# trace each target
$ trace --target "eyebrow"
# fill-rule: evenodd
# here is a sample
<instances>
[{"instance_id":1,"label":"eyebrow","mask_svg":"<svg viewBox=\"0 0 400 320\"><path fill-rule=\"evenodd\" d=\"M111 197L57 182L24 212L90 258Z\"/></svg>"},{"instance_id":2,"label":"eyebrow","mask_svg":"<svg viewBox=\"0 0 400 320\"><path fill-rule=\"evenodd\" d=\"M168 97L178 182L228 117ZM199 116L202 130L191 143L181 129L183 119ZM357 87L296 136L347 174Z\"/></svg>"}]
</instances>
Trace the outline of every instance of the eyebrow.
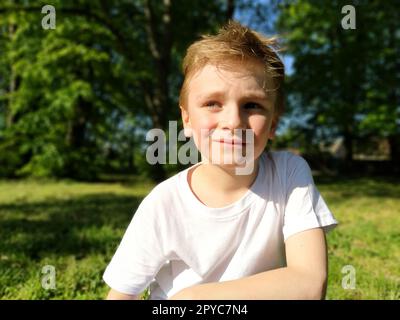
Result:
<instances>
[{"instance_id":1,"label":"eyebrow","mask_svg":"<svg viewBox=\"0 0 400 320\"><path fill-rule=\"evenodd\" d=\"M224 93L219 91L214 91L216 92L211 92L203 94L198 94L196 97L197 101L207 98L215 97L219 97L224 96Z\"/></svg>"},{"instance_id":2,"label":"eyebrow","mask_svg":"<svg viewBox=\"0 0 400 320\"><path fill-rule=\"evenodd\" d=\"M267 101L270 97L264 94L265 93L253 92L250 92L243 94L243 97L247 99L263 100ZM206 98L219 97L224 97L225 93L221 91L216 91L214 92L207 93L205 94L200 94L196 97L198 101Z\"/></svg>"},{"instance_id":3,"label":"eyebrow","mask_svg":"<svg viewBox=\"0 0 400 320\"><path fill-rule=\"evenodd\" d=\"M270 97L262 93L251 93L243 95L248 99L265 100L269 100Z\"/></svg>"}]
</instances>

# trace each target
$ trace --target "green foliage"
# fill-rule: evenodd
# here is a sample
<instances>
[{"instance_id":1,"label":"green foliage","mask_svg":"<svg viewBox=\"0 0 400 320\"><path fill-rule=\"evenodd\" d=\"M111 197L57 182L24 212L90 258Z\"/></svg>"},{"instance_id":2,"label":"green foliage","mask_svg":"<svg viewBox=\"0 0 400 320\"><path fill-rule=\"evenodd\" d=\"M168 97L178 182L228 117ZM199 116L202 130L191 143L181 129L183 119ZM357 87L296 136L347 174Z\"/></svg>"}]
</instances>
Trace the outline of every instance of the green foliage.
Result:
<instances>
[{"instance_id":1,"label":"green foliage","mask_svg":"<svg viewBox=\"0 0 400 320\"><path fill-rule=\"evenodd\" d=\"M170 38L166 35L163 3L150 1L151 20L147 18L145 12L146 4L142 2L122 1L105 1L95 2L83 0L71 2L58 0L51 3L56 9L56 29L43 30L41 26L43 1L30 1L21 5L9 0L0 4L0 131L0 176L49 176L93 179L102 171L134 171L142 168L134 168L135 153L140 153L144 144L142 132L156 125L165 126L168 119L177 119L179 109L177 105L178 90L181 82L180 63L186 47L199 33L214 29L225 19L221 13L224 9L220 2L199 1L194 3L185 1L174 1L170 11L171 27ZM163 88L163 83L169 86L163 97L165 103L159 111L154 106L159 90ZM152 47L153 39L162 59L156 60ZM160 66L166 66L160 78ZM161 120L157 125L153 122L158 116ZM149 29L153 33L154 39L149 36Z\"/></svg>"},{"instance_id":2,"label":"green foliage","mask_svg":"<svg viewBox=\"0 0 400 320\"><path fill-rule=\"evenodd\" d=\"M296 100L291 101L290 109L298 109L303 114L308 115L308 125L313 128L320 137L336 135L344 135L349 138L373 135L380 137L399 135L400 111L398 105L400 94L400 31L398 21L400 20L397 1L360 1L354 4L356 12L356 29L343 29L340 22L344 16L341 12L342 6L353 3L346 1L329 1L297 0L295 1L283 1L280 5L280 12L277 25L284 37L288 51L294 58L293 74L289 77L288 92L296 96Z\"/></svg>"}]
</instances>

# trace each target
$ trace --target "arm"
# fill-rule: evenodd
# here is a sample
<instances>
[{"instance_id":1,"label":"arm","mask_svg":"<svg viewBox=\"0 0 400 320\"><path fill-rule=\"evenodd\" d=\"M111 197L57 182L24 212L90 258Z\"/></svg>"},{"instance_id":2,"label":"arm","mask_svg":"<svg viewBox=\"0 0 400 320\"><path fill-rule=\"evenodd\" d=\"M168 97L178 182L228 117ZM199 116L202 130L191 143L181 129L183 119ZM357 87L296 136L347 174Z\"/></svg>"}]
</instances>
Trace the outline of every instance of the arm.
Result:
<instances>
[{"instance_id":1,"label":"arm","mask_svg":"<svg viewBox=\"0 0 400 320\"><path fill-rule=\"evenodd\" d=\"M137 295L130 295L121 293L113 289L111 289L108 294L106 298L106 300L139 300L139 296Z\"/></svg>"},{"instance_id":2,"label":"arm","mask_svg":"<svg viewBox=\"0 0 400 320\"><path fill-rule=\"evenodd\" d=\"M323 299L325 295L327 276L327 260L326 243L324 231L320 228L315 228L298 233L288 238L285 245L287 262L287 267L277 269L256 274L236 280L222 282L202 284L184 289L176 294L170 299L194 299L198 300L209 299L254 299Z\"/></svg>"}]
</instances>

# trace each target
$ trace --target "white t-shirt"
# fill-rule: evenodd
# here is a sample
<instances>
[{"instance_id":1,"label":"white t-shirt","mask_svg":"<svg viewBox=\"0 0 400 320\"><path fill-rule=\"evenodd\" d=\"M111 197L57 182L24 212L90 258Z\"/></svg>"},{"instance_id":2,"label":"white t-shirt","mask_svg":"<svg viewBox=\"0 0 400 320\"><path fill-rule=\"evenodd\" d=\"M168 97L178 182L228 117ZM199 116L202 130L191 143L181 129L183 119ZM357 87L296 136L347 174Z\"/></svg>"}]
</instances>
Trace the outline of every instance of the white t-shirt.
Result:
<instances>
[{"instance_id":1,"label":"white t-shirt","mask_svg":"<svg viewBox=\"0 0 400 320\"><path fill-rule=\"evenodd\" d=\"M325 232L338 224L314 184L309 166L303 158L285 151L264 153L260 156L259 169L256 179L246 194L233 204L220 208L210 208L200 202L192 192L187 179L188 168L159 184L147 195L138 208L114 256L103 275L104 281L113 289L125 294L139 294L150 285L150 299L167 299L182 289L199 283L227 281L286 266L285 249L285 242L291 235L311 228L324 227Z\"/></svg>"}]
</instances>

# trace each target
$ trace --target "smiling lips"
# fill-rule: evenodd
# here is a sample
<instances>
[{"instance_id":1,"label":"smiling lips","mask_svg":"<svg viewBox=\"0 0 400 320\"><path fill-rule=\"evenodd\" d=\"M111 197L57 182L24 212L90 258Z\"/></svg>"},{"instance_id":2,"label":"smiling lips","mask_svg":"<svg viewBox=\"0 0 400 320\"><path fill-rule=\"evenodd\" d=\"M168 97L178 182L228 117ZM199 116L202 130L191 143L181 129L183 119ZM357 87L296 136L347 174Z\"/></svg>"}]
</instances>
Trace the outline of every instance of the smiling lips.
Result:
<instances>
[{"instance_id":1,"label":"smiling lips","mask_svg":"<svg viewBox=\"0 0 400 320\"><path fill-rule=\"evenodd\" d=\"M218 140L213 140L213 141L221 143L228 145L233 145L242 146L246 145L246 143L240 140L224 139L220 139Z\"/></svg>"}]
</instances>

